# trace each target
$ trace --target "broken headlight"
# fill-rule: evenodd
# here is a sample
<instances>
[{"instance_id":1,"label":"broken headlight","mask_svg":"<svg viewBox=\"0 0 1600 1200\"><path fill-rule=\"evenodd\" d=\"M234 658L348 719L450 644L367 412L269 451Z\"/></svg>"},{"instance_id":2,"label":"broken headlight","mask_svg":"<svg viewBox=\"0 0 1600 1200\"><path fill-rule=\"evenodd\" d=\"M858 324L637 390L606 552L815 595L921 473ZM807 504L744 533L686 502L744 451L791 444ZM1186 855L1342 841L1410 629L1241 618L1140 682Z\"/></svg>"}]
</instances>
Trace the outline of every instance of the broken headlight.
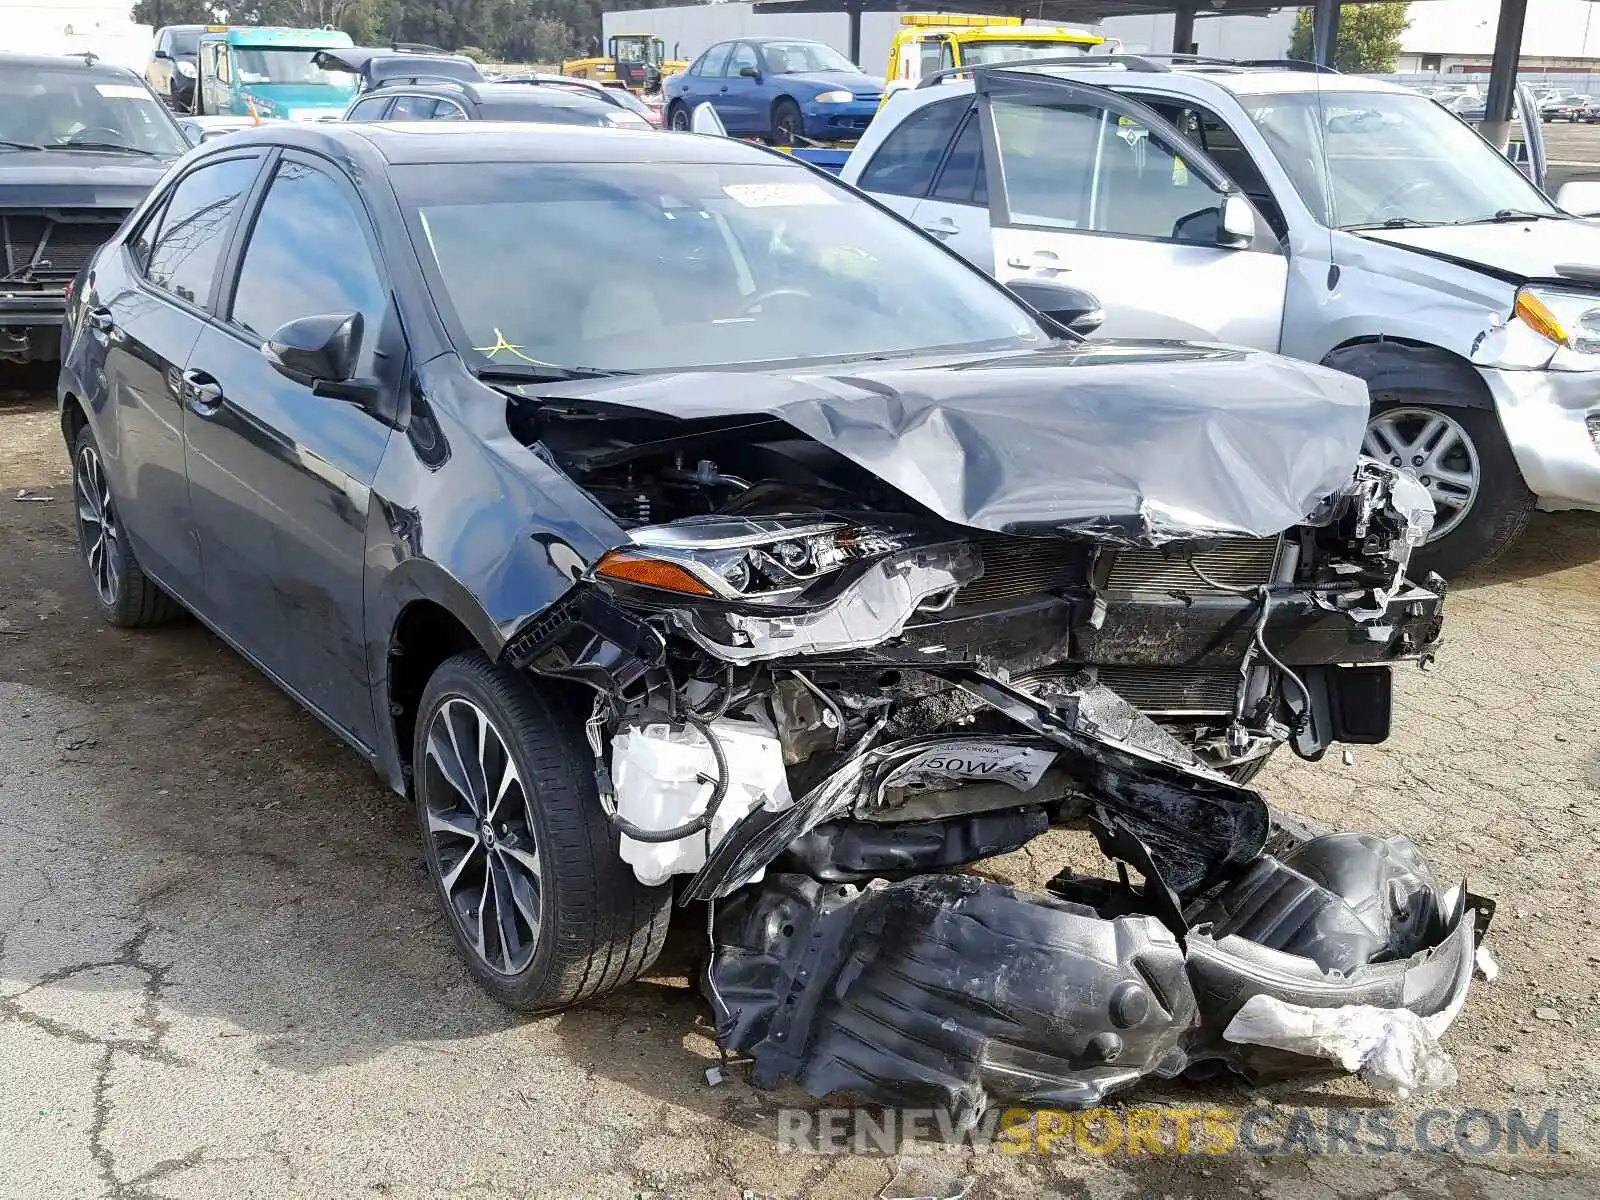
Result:
<instances>
[{"instance_id":1,"label":"broken headlight","mask_svg":"<svg viewBox=\"0 0 1600 1200\"><path fill-rule=\"evenodd\" d=\"M920 536L917 532L856 524L832 515L776 518L704 517L631 531L632 545L607 552L593 567L590 578L625 590L627 601L663 610L671 627L723 662L744 663L795 655L828 653L876 645L899 634L923 604L939 601L982 573L981 557L971 543Z\"/></svg>"},{"instance_id":2,"label":"broken headlight","mask_svg":"<svg viewBox=\"0 0 1600 1200\"><path fill-rule=\"evenodd\" d=\"M611 551L597 563L593 574L599 579L710 599L788 604L800 601L809 588L853 561L874 558L905 548L909 540L885 529L855 525L837 518L747 518L707 517L638 529L631 533L632 546Z\"/></svg>"}]
</instances>

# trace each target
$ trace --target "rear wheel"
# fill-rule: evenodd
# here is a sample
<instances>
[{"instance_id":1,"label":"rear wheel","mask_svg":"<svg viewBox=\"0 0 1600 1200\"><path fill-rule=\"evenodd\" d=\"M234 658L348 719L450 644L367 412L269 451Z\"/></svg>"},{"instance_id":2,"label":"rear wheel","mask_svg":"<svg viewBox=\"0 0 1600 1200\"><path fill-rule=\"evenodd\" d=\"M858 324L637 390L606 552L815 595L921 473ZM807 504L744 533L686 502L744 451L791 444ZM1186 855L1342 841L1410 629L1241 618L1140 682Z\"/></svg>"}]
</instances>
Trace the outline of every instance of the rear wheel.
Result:
<instances>
[{"instance_id":1,"label":"rear wheel","mask_svg":"<svg viewBox=\"0 0 1600 1200\"><path fill-rule=\"evenodd\" d=\"M617 854L618 838L602 813L587 763L593 762L573 716L546 700L526 679L474 652L446 660L424 689L413 748L414 792L429 871L458 949L481 986L511 1008L544 1012L585 1000L635 979L655 960L666 937L671 887L644 887Z\"/></svg>"},{"instance_id":2,"label":"rear wheel","mask_svg":"<svg viewBox=\"0 0 1600 1200\"><path fill-rule=\"evenodd\" d=\"M1435 524L1428 540L1413 556L1413 577L1434 569L1447 578L1471 568L1486 565L1503 553L1525 527L1535 504L1535 496L1527 489L1494 411L1482 408L1442 406L1408 398L1404 393L1388 393L1376 398L1362 448L1367 455L1414 475L1435 500Z\"/></svg>"},{"instance_id":3,"label":"rear wheel","mask_svg":"<svg viewBox=\"0 0 1600 1200\"><path fill-rule=\"evenodd\" d=\"M792 146L802 139L803 123L798 105L790 98L781 98L773 105L771 124L771 136L774 143L781 146Z\"/></svg>"},{"instance_id":4,"label":"rear wheel","mask_svg":"<svg viewBox=\"0 0 1600 1200\"><path fill-rule=\"evenodd\" d=\"M143 573L132 546L127 542L117 506L111 494L103 462L91 428L86 424L79 432L73 446L73 497L81 550L91 576L96 606L104 620L115 626L131 628L168 622L181 614L182 608Z\"/></svg>"}]
</instances>

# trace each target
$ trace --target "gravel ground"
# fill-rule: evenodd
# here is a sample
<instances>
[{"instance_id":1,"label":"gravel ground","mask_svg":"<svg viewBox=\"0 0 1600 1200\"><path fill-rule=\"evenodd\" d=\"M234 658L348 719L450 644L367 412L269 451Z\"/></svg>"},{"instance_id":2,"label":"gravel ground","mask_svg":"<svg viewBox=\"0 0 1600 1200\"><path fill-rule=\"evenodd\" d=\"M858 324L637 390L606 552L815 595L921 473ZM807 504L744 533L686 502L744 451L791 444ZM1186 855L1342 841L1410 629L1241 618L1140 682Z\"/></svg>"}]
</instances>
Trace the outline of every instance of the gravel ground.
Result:
<instances>
[{"instance_id":1,"label":"gravel ground","mask_svg":"<svg viewBox=\"0 0 1600 1200\"><path fill-rule=\"evenodd\" d=\"M0 1196L327 1196L871 1197L889 1180L895 1162L881 1155L821 1156L778 1152L777 1107L804 1097L704 1082L715 1055L702 1006L674 969L571 1013L528 1020L485 999L453 955L428 886L410 813L349 751L198 625L130 634L105 628L93 616L69 521L67 462L46 397L14 391L0 403ZM1499 901L1491 942L1503 971L1493 986L1479 984L1446 1041L1461 1083L1427 1104L1559 1112L1560 1152L1521 1155L1247 1156L938 1155L938 1167L973 1180L969 1196L1050 1195L1091 1199L1152 1196L1503 1198L1597 1194L1594 1121L1600 1096L1600 872L1596 831L1600 776L1600 516L1542 515L1502 565L1451 593L1445 652L1434 670L1400 675L1396 734L1385 746L1273 767L1261 785L1271 801L1317 821L1416 838L1439 872ZM1184 1106L1275 1104L1373 1109L1394 1103L1353 1080L1247 1089L1230 1081L1143 1089L1139 1100ZM1027 880L1052 873L1058 838L993 868ZM1393 1109L1398 1126L1420 1109L1415 1099Z\"/></svg>"}]
</instances>

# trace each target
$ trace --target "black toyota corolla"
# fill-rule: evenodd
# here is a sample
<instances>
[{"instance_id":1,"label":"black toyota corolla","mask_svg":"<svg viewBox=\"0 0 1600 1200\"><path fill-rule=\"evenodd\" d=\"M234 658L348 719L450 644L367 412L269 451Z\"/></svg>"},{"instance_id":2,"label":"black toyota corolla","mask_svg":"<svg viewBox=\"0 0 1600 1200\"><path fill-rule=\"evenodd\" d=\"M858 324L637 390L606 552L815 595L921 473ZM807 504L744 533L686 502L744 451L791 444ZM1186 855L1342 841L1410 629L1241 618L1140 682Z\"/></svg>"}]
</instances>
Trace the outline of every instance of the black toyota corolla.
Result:
<instances>
[{"instance_id":1,"label":"black toyota corolla","mask_svg":"<svg viewBox=\"0 0 1600 1200\"><path fill-rule=\"evenodd\" d=\"M1315 758L1331 743L1387 736L1391 661L1430 654L1439 636L1441 581L1409 582L1405 564L1432 516L1426 497L1402 476L1357 457L1368 409L1362 384L1313 366L1226 347L1086 342L1065 329L1086 299L1036 289L1032 308L870 200L776 153L720 138L494 125L281 125L237 134L190 153L78 279L59 394L84 552L102 615L128 627L191 611L364 755L396 791L413 794L427 860L456 941L483 986L510 1005L549 1010L635 978L659 952L671 896L717 904L716 969L778 955L796 880L907 885L1024 844L1052 824L1088 821L1108 850L1162 884L1112 897L1085 921L1209 902L1288 865L1247 776L1280 743ZM1361 866L1317 871L1390 896L1435 898L1362 941L1349 986L1430 1012L1456 995L1469 914L1382 842L1317 851ZM1305 880L1318 897L1305 920L1350 921L1363 900ZM755 984L721 977L713 995ZM1395 976L1376 992L1363 970Z\"/></svg>"}]
</instances>

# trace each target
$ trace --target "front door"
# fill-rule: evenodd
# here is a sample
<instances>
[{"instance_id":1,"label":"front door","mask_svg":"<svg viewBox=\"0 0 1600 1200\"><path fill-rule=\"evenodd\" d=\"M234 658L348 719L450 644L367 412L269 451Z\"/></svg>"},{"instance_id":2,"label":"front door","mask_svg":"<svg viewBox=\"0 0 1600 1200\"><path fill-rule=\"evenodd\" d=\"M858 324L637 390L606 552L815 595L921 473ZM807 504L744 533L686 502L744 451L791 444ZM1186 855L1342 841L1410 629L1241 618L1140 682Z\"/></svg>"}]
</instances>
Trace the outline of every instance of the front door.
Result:
<instances>
[{"instance_id":1,"label":"front door","mask_svg":"<svg viewBox=\"0 0 1600 1200\"><path fill-rule=\"evenodd\" d=\"M759 78L761 64L756 49L751 43L736 43L730 56L716 106L725 126L731 134L766 133L770 124L766 107L759 99L766 93ZM756 76L741 74L746 70L756 72Z\"/></svg>"},{"instance_id":2,"label":"front door","mask_svg":"<svg viewBox=\"0 0 1600 1200\"><path fill-rule=\"evenodd\" d=\"M375 730L368 686L363 617L363 572L370 489L391 430L360 406L322 396L277 372L260 350L265 339L290 320L313 315L361 313L364 333L355 372L397 389L405 359L388 287L380 271L368 218L357 194L334 165L309 155L286 154L278 161L255 220L237 255L237 278L219 309L220 320L203 331L191 362L191 375L201 391L188 420L188 465L194 519L202 553L207 612L264 666L362 745L372 746Z\"/></svg>"},{"instance_id":3,"label":"front door","mask_svg":"<svg viewBox=\"0 0 1600 1200\"><path fill-rule=\"evenodd\" d=\"M1220 341L1271 350L1278 348L1288 265L1279 243L1253 208L1254 232L1229 235L1224 228L1224 201L1232 194L1235 208L1249 204L1220 169L1161 117L1143 105L1086 84L1020 71L990 71L977 74L996 278L1065 282L1099 297L1107 315L1100 334L1112 337L1165 337Z\"/></svg>"},{"instance_id":4,"label":"front door","mask_svg":"<svg viewBox=\"0 0 1600 1200\"><path fill-rule=\"evenodd\" d=\"M187 366L212 301L215 277L232 230L260 167L259 155L209 161L184 175L129 240L125 258L102 275L97 303L85 315L89 354L104 372L109 406L101 419L118 432L102 448L121 511L123 529L145 569L184 602L197 605L202 595L201 566L193 532L185 462L184 429Z\"/></svg>"}]
</instances>

